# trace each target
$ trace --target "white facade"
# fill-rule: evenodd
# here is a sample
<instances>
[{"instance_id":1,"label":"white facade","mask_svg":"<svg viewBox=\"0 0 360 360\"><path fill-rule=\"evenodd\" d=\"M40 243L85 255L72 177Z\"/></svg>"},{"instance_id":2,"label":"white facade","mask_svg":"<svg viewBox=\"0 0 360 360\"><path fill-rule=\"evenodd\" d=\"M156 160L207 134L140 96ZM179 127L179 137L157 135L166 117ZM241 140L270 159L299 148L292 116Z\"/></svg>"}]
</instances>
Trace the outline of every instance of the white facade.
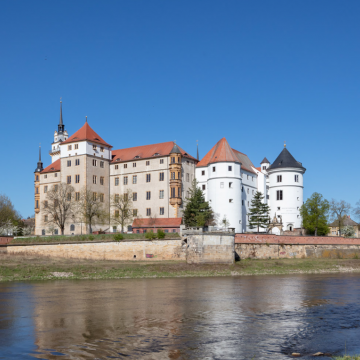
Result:
<instances>
[{"instance_id":1,"label":"white facade","mask_svg":"<svg viewBox=\"0 0 360 360\"><path fill-rule=\"evenodd\" d=\"M203 190L205 200L209 201L210 205L217 216L218 226L222 226L221 221L225 216L230 223L229 228L234 228L237 233L256 231L258 230L249 228L249 214L252 199L257 191L261 192L264 196L263 202L269 205L271 220L276 215L278 221L282 221L284 231L292 231L296 228L300 228L302 221L300 214L300 209L303 202L303 175L306 169L294 159L287 149L283 150L271 166L266 157L262 162L260 167L255 168L247 156L231 148L225 138L218 142L198 164L196 170L196 177L199 188ZM232 159L237 161L223 161ZM260 229L263 233L267 229Z\"/></svg>"}]
</instances>

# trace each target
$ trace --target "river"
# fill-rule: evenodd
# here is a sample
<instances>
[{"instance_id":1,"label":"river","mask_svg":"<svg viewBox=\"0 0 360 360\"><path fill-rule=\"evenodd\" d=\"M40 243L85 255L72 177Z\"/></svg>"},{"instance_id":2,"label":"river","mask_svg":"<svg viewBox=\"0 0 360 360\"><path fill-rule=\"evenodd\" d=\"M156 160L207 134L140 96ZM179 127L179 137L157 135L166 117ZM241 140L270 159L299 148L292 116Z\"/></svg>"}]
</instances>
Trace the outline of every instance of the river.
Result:
<instances>
[{"instance_id":1,"label":"river","mask_svg":"<svg viewBox=\"0 0 360 360\"><path fill-rule=\"evenodd\" d=\"M346 350L348 354L360 353L360 274L324 274L320 275L298 275L196 278L97 280L63 280L38 282L0 283L0 359L115 359L119 358L146 359L289 359L292 352L302 353L302 359L311 359L311 354L318 352L341 354Z\"/></svg>"}]
</instances>

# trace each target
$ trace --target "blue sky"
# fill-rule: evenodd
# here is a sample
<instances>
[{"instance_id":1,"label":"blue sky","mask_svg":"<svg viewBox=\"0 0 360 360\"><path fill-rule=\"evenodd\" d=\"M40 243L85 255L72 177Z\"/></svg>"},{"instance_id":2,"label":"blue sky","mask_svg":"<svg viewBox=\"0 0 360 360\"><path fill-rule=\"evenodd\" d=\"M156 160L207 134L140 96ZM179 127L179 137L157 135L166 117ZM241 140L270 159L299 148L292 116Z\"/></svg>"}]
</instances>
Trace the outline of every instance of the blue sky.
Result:
<instances>
[{"instance_id":1,"label":"blue sky","mask_svg":"<svg viewBox=\"0 0 360 360\"><path fill-rule=\"evenodd\" d=\"M359 127L360 1L308 1L304 0L282 1L209 1L148 1L14 1L0 2L0 119L2 140L0 192L8 195L24 218L34 213L33 175L41 142L44 166L50 163L49 149L59 119L59 98L62 97L64 122L70 135L83 125L86 114L93 129L116 149L172 140L195 156L198 139L201 157L222 137L226 137L232 147L247 154L256 167L265 156L273 162L282 149L285 140L292 155L308 169L305 175L305 199L317 190L327 198L343 199L353 204L360 199L359 184Z\"/></svg>"}]
</instances>

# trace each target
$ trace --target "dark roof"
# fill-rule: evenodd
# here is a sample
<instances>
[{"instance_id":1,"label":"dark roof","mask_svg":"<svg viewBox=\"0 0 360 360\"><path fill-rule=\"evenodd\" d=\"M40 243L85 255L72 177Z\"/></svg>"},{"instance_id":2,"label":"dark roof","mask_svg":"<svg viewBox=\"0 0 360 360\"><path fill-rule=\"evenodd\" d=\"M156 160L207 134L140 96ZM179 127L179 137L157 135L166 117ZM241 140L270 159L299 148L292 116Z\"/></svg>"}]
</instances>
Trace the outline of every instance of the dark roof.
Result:
<instances>
[{"instance_id":1,"label":"dark roof","mask_svg":"<svg viewBox=\"0 0 360 360\"><path fill-rule=\"evenodd\" d=\"M169 152L172 153L176 153L181 154L181 152L179 148L176 143L175 143L171 151Z\"/></svg>"},{"instance_id":2,"label":"dark roof","mask_svg":"<svg viewBox=\"0 0 360 360\"><path fill-rule=\"evenodd\" d=\"M359 224L354 221L348 216L347 215L344 219L342 224L345 226L358 226ZM333 223L329 224L329 227L338 227L339 225L339 221L337 220L336 219Z\"/></svg>"},{"instance_id":3,"label":"dark roof","mask_svg":"<svg viewBox=\"0 0 360 360\"><path fill-rule=\"evenodd\" d=\"M270 166L267 170L269 171L270 170L278 168L289 168L287 167L293 168L297 168L301 169L306 170L302 165L303 164L299 162L295 160L295 159L287 149L285 147L276 159Z\"/></svg>"},{"instance_id":4,"label":"dark roof","mask_svg":"<svg viewBox=\"0 0 360 360\"><path fill-rule=\"evenodd\" d=\"M268 161L268 160L265 156L264 158L260 164L267 163L271 164L270 163L270 161Z\"/></svg>"}]
</instances>

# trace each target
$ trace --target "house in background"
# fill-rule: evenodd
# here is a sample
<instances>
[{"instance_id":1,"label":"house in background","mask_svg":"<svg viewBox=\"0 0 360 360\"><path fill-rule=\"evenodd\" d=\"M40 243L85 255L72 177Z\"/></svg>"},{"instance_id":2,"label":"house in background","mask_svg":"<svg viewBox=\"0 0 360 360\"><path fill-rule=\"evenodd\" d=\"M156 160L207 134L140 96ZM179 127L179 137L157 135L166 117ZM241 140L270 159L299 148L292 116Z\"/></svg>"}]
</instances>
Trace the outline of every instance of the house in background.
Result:
<instances>
[{"instance_id":1,"label":"house in background","mask_svg":"<svg viewBox=\"0 0 360 360\"><path fill-rule=\"evenodd\" d=\"M351 219L350 216L346 216L343 222L343 226L352 226L354 229L355 230L354 237L359 237L359 228L360 224ZM329 235L332 236L340 236L339 228L339 224L338 220L335 220L335 221L330 224L329 223L330 231Z\"/></svg>"}]
</instances>

